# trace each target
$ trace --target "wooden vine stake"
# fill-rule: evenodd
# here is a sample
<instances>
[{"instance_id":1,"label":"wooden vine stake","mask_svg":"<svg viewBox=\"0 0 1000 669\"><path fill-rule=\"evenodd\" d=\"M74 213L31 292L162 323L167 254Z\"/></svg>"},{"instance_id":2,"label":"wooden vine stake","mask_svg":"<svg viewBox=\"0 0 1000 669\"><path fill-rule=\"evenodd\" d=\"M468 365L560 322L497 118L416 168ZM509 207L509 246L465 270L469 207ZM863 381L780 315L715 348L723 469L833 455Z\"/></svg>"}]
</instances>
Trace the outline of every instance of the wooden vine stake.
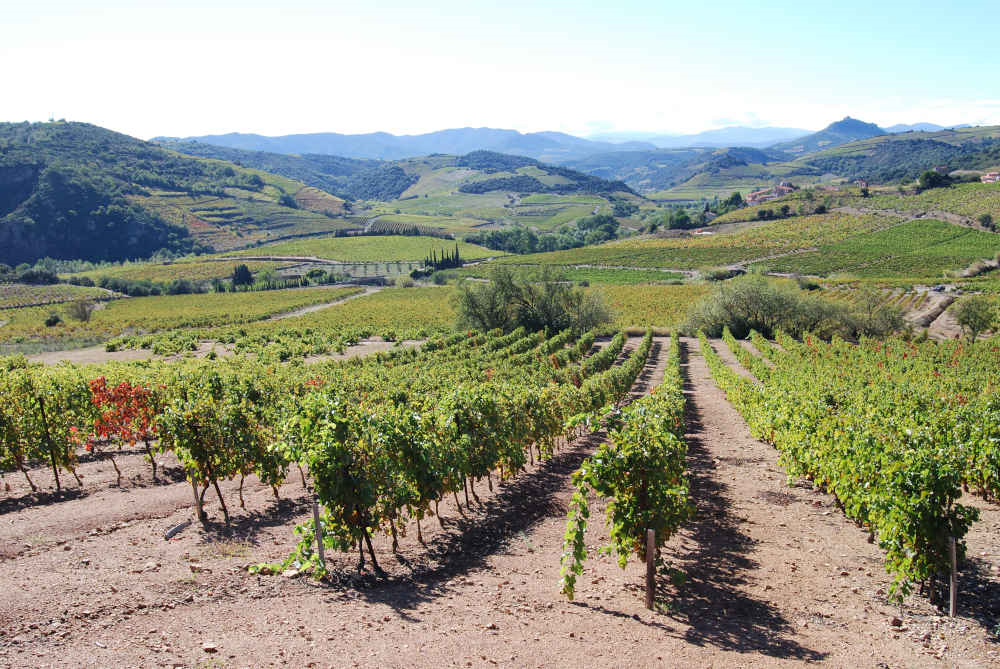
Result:
<instances>
[{"instance_id":1,"label":"wooden vine stake","mask_svg":"<svg viewBox=\"0 0 1000 669\"><path fill-rule=\"evenodd\" d=\"M315 536L317 545L317 549L319 557L320 567L325 570L325 552L323 542L323 531L318 506L317 497L314 493L312 504L315 528Z\"/></svg>"},{"instance_id":2,"label":"wooden vine stake","mask_svg":"<svg viewBox=\"0 0 1000 669\"><path fill-rule=\"evenodd\" d=\"M949 546L951 573L950 574L950 590L949 617L956 617L958 594L957 561L956 541L954 537L949 537Z\"/></svg>"},{"instance_id":3,"label":"wooden vine stake","mask_svg":"<svg viewBox=\"0 0 1000 669\"><path fill-rule=\"evenodd\" d=\"M198 522L206 523L206 516L203 509L201 497L199 495L197 489L197 484L192 480L191 482L195 505L195 511Z\"/></svg>"},{"instance_id":4,"label":"wooden vine stake","mask_svg":"<svg viewBox=\"0 0 1000 669\"><path fill-rule=\"evenodd\" d=\"M656 549L655 530L648 529L646 535L646 590L645 605L647 609L654 610L655 580L655 559Z\"/></svg>"}]
</instances>

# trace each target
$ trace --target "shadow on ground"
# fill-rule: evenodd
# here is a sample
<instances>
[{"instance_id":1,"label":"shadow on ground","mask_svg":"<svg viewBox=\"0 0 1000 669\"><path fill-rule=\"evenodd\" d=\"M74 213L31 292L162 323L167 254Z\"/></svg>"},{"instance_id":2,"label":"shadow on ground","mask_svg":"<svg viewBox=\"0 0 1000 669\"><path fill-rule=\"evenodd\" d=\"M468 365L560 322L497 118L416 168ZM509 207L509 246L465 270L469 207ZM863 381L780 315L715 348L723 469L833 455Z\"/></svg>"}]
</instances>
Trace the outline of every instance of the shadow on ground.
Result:
<instances>
[{"instance_id":1,"label":"shadow on ground","mask_svg":"<svg viewBox=\"0 0 1000 669\"><path fill-rule=\"evenodd\" d=\"M684 640L692 644L745 652L756 652L775 657L814 661L823 660L826 654L804 647L792 638L793 627L770 602L755 598L744 590L746 572L758 566L752 558L753 540L742 529L742 522L732 511L726 485L714 476L715 465L707 444L699 436L702 432L703 409L694 395L690 371L690 353L685 342L682 346L682 366L685 378L687 437L691 495L697 510L696 519L683 531L689 547L670 555L670 562L686 574L686 581L676 589L662 578L657 598L670 603L668 617L689 627L683 635Z\"/></svg>"}]
</instances>

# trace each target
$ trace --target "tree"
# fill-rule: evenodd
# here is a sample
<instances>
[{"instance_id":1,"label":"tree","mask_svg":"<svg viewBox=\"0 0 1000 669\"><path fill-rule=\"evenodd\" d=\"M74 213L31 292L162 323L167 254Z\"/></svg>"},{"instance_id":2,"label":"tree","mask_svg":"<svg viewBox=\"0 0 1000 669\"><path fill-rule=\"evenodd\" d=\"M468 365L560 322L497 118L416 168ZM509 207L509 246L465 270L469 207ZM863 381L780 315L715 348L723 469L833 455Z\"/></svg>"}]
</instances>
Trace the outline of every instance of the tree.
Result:
<instances>
[{"instance_id":1,"label":"tree","mask_svg":"<svg viewBox=\"0 0 1000 669\"><path fill-rule=\"evenodd\" d=\"M951 184L952 180L947 175L941 174L933 170L927 170L920 175L919 180L919 186L920 190L925 190L947 186Z\"/></svg>"},{"instance_id":2,"label":"tree","mask_svg":"<svg viewBox=\"0 0 1000 669\"><path fill-rule=\"evenodd\" d=\"M993 218L989 213L985 213L978 217L978 222L985 228L991 230L995 230Z\"/></svg>"},{"instance_id":3,"label":"tree","mask_svg":"<svg viewBox=\"0 0 1000 669\"><path fill-rule=\"evenodd\" d=\"M233 269L232 282L234 286L249 285L253 283L253 277L249 267L245 264L239 264Z\"/></svg>"},{"instance_id":4,"label":"tree","mask_svg":"<svg viewBox=\"0 0 1000 669\"><path fill-rule=\"evenodd\" d=\"M953 314L966 335L973 343L980 334L988 330L994 325L997 316L992 304L986 296L976 295L961 300L954 308Z\"/></svg>"}]
</instances>

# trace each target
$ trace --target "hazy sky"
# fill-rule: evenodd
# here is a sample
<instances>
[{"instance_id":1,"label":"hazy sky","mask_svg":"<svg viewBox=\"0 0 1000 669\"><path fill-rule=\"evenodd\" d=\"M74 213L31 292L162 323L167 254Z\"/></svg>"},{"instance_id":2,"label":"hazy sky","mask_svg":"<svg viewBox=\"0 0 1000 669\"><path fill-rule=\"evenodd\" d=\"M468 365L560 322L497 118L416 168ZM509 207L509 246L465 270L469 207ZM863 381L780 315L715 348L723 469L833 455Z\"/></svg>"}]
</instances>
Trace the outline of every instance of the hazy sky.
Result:
<instances>
[{"instance_id":1,"label":"hazy sky","mask_svg":"<svg viewBox=\"0 0 1000 669\"><path fill-rule=\"evenodd\" d=\"M501 2L431 0L419 3L338 0L117 2L111 0L11 2L4 7L0 33L0 121L43 120L51 117L90 122L144 138L242 131L273 135L320 131L417 133L452 127L483 126L589 134L604 131L690 132L728 125L776 125L817 129L848 114L881 125L916 122L1000 124L1000 13L996 2L927 3L914 1L772 2L625 0L603 3L505 0Z\"/></svg>"}]
</instances>

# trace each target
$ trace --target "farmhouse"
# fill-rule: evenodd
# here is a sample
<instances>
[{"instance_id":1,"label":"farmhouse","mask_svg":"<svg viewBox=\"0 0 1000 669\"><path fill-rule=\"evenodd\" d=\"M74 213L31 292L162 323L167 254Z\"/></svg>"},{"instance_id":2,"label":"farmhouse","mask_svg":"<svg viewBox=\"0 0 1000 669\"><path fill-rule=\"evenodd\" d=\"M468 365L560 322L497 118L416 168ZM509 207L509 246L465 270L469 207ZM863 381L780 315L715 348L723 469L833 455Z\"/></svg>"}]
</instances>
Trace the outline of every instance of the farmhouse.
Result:
<instances>
[{"instance_id":1,"label":"farmhouse","mask_svg":"<svg viewBox=\"0 0 1000 669\"><path fill-rule=\"evenodd\" d=\"M782 181L776 186L751 192L746 199L747 205L755 205L774 200L794 192L798 187L787 181Z\"/></svg>"},{"instance_id":2,"label":"farmhouse","mask_svg":"<svg viewBox=\"0 0 1000 669\"><path fill-rule=\"evenodd\" d=\"M1000 183L1000 172L991 172L986 174L981 177L981 181L984 183Z\"/></svg>"}]
</instances>

